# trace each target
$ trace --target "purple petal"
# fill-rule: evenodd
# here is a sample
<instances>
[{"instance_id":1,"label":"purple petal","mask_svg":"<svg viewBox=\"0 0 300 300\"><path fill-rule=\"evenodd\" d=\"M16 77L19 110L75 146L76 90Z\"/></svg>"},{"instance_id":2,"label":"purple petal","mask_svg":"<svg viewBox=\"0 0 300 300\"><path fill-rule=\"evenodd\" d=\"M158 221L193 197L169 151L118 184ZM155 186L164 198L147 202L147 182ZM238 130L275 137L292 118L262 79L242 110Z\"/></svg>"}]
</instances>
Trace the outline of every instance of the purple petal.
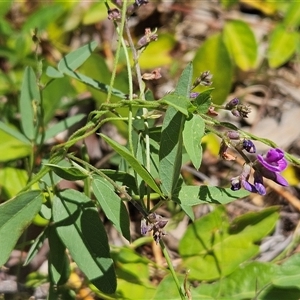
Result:
<instances>
[{"instance_id":1,"label":"purple petal","mask_svg":"<svg viewBox=\"0 0 300 300\"><path fill-rule=\"evenodd\" d=\"M284 186L288 186L289 185L285 178L278 173L275 173L276 179L275 177L275 181L273 178L273 181L280 185Z\"/></svg>"},{"instance_id":2,"label":"purple petal","mask_svg":"<svg viewBox=\"0 0 300 300\"><path fill-rule=\"evenodd\" d=\"M275 148L276 149L271 149L267 152L265 160L270 163L274 162L278 162L280 160L284 157L284 153L281 149Z\"/></svg>"},{"instance_id":3,"label":"purple petal","mask_svg":"<svg viewBox=\"0 0 300 300\"><path fill-rule=\"evenodd\" d=\"M260 172L262 175L263 176L279 184L280 185L284 186L288 186L289 185L288 183L283 176L279 175L281 174L277 172L273 172L268 169L262 167L261 169L260 167Z\"/></svg>"},{"instance_id":4,"label":"purple petal","mask_svg":"<svg viewBox=\"0 0 300 300\"><path fill-rule=\"evenodd\" d=\"M263 184L259 182L257 182L256 184L255 182L255 187L257 191L257 193L261 195L265 195L266 194L266 190Z\"/></svg>"},{"instance_id":5,"label":"purple petal","mask_svg":"<svg viewBox=\"0 0 300 300\"><path fill-rule=\"evenodd\" d=\"M267 169L273 172L280 172L284 170L287 166L287 162L285 158L284 157L284 152L280 149L270 149L266 155L265 159L262 155L257 155L257 158L261 165L265 167Z\"/></svg>"},{"instance_id":6,"label":"purple petal","mask_svg":"<svg viewBox=\"0 0 300 300\"><path fill-rule=\"evenodd\" d=\"M258 192L255 186L247 181L246 180L242 180L241 182L243 187L245 187L243 188L253 193L257 193Z\"/></svg>"}]
</instances>

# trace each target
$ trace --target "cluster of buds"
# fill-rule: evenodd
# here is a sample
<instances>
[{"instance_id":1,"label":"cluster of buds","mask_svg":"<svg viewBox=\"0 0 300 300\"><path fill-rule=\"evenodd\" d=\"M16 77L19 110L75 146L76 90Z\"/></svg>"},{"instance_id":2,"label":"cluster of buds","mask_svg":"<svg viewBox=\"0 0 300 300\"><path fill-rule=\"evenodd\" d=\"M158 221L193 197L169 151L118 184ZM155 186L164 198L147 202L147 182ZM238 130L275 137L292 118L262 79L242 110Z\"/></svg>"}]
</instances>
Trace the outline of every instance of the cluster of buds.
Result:
<instances>
[{"instance_id":1,"label":"cluster of buds","mask_svg":"<svg viewBox=\"0 0 300 300\"><path fill-rule=\"evenodd\" d=\"M143 218L141 221L141 234L144 235L148 232L153 231L153 237L154 241L155 241L157 245L162 237L162 236L166 235L165 231L163 229L166 225L168 221L161 216L155 213L152 213L147 216L147 218Z\"/></svg>"},{"instance_id":2,"label":"cluster of buds","mask_svg":"<svg viewBox=\"0 0 300 300\"><path fill-rule=\"evenodd\" d=\"M249 113L251 112L251 110L249 106L247 105L240 104L240 102L238 98L234 98L228 102L225 106L226 111L227 110L230 110L233 115L237 117L247 118Z\"/></svg>"},{"instance_id":3,"label":"cluster of buds","mask_svg":"<svg viewBox=\"0 0 300 300\"><path fill-rule=\"evenodd\" d=\"M212 79L213 75L209 72L211 71L204 71L206 72L202 72L199 77L197 77L193 83L191 90L192 89L193 89L199 85L206 86L210 86L212 83Z\"/></svg>"},{"instance_id":4,"label":"cluster of buds","mask_svg":"<svg viewBox=\"0 0 300 300\"><path fill-rule=\"evenodd\" d=\"M138 47L141 48L148 46L149 43L157 40L158 39L158 35L156 34L156 30L155 30L152 32L150 28L146 28L145 31L145 33L143 37L139 39L139 41L137 43Z\"/></svg>"}]
</instances>

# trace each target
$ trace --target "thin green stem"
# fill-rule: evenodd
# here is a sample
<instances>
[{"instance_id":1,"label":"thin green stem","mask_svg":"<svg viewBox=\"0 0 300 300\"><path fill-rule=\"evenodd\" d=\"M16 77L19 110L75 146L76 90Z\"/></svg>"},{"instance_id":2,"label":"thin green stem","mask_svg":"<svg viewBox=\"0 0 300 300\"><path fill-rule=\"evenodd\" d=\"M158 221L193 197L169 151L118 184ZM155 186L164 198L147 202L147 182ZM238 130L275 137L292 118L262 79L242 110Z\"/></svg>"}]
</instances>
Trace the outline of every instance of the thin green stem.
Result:
<instances>
[{"instance_id":1,"label":"thin green stem","mask_svg":"<svg viewBox=\"0 0 300 300\"><path fill-rule=\"evenodd\" d=\"M171 259L163 241L164 240L160 240L160 245L165 258L169 268L172 276L177 287L179 293L182 300L185 300L186 298L180 284L179 279L178 279L172 263Z\"/></svg>"},{"instance_id":2,"label":"thin green stem","mask_svg":"<svg viewBox=\"0 0 300 300\"><path fill-rule=\"evenodd\" d=\"M127 0L125 0L124 2L123 0L122 15L119 32L118 31L119 37L118 43L115 55L113 68L108 91L106 102L109 103L112 95L113 86L115 79L117 71L117 67L120 55L121 47L124 47L123 44L122 34L124 29L124 26L126 18L126 12ZM109 6L106 0L105 4L107 8L108 10L109 8ZM115 21L115 26L117 29L119 28L116 22Z\"/></svg>"}]
</instances>

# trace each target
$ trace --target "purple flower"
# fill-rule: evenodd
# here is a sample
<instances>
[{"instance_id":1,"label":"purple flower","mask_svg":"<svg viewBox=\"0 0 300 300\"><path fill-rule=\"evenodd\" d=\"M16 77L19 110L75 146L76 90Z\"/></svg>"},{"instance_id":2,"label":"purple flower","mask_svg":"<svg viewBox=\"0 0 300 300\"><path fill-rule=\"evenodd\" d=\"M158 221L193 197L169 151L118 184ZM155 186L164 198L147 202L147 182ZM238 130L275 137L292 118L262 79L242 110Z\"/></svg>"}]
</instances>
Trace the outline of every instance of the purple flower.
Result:
<instances>
[{"instance_id":1,"label":"purple flower","mask_svg":"<svg viewBox=\"0 0 300 300\"><path fill-rule=\"evenodd\" d=\"M287 168L287 162L285 158L284 157L284 152L280 149L276 148L274 149L270 149L264 158L262 155L257 155L257 158L261 165L265 168L273 172L280 172Z\"/></svg>"},{"instance_id":2,"label":"purple flower","mask_svg":"<svg viewBox=\"0 0 300 300\"><path fill-rule=\"evenodd\" d=\"M284 156L284 152L280 149L270 149L265 156L257 155L257 160L254 162L253 167L255 171L253 175L254 179L254 183L253 184L248 181L250 177L251 170L251 166L246 164L243 166L243 170L240 176L232 178L231 183L231 189L235 191L240 189L242 187L248 191L262 195L266 195L266 190L263 184L263 177L270 179L279 184L283 186L288 186L288 183L280 173L282 171L287 167L287 162Z\"/></svg>"}]
</instances>

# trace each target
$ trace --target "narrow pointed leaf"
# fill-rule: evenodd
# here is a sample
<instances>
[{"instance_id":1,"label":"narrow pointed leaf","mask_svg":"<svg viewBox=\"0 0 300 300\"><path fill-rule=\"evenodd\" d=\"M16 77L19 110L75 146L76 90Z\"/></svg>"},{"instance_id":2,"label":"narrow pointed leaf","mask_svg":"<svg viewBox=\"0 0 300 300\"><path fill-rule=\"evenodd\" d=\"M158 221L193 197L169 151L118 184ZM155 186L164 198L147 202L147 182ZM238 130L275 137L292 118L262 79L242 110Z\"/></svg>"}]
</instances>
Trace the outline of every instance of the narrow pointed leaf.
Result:
<instances>
[{"instance_id":1,"label":"narrow pointed leaf","mask_svg":"<svg viewBox=\"0 0 300 300\"><path fill-rule=\"evenodd\" d=\"M116 152L128 162L131 166L140 176L145 182L147 184L156 192L160 195L163 196L163 195L159 187L152 176L151 175L139 162L125 147L119 144L106 136L102 134L99 135L116 151Z\"/></svg>"},{"instance_id":2,"label":"narrow pointed leaf","mask_svg":"<svg viewBox=\"0 0 300 300\"><path fill-rule=\"evenodd\" d=\"M188 108L192 106L191 102L189 100L186 96L181 96L177 94L172 93L167 95L160 100L162 100L170 106L174 107L175 109L179 111L183 114L187 116L188 116Z\"/></svg>"},{"instance_id":3,"label":"narrow pointed leaf","mask_svg":"<svg viewBox=\"0 0 300 300\"><path fill-rule=\"evenodd\" d=\"M69 251L72 257L78 266L91 282L99 289L105 293L114 293L116 289L116 277L113 262L110 256L108 241L107 235L98 213L90 199L83 194L74 190L65 190L53 199L53 217L58 235Z\"/></svg>"},{"instance_id":4,"label":"narrow pointed leaf","mask_svg":"<svg viewBox=\"0 0 300 300\"><path fill-rule=\"evenodd\" d=\"M70 263L68 257L66 253L66 248L60 239L54 227L49 227L48 238L50 250L49 255L49 272L51 277L52 283L60 285L66 283L69 277L70 273Z\"/></svg>"},{"instance_id":5,"label":"narrow pointed leaf","mask_svg":"<svg viewBox=\"0 0 300 300\"><path fill-rule=\"evenodd\" d=\"M129 241L131 240L130 235L129 222L129 218L127 210L124 204L115 192L111 184L104 179L99 176L94 176L93 178L92 185L93 191L97 200L104 212L106 216L114 225L121 235L125 237Z\"/></svg>"},{"instance_id":6,"label":"narrow pointed leaf","mask_svg":"<svg viewBox=\"0 0 300 300\"><path fill-rule=\"evenodd\" d=\"M87 171L85 172L84 172L80 169L74 166L75 167L66 167L53 164L45 164L45 166L47 166L56 174L62 178L71 181L73 181L85 179L88 175Z\"/></svg>"},{"instance_id":7,"label":"narrow pointed leaf","mask_svg":"<svg viewBox=\"0 0 300 300\"><path fill-rule=\"evenodd\" d=\"M1 247L0 256L0 267L8 260L10 254L24 230L28 227L33 219L40 209L42 202L43 197L41 191L31 191L23 193L12 199L0 205L0 243Z\"/></svg>"},{"instance_id":8,"label":"narrow pointed leaf","mask_svg":"<svg viewBox=\"0 0 300 300\"><path fill-rule=\"evenodd\" d=\"M68 54L59 61L58 66L58 71L62 73L66 73L67 74L75 70L83 64L89 57L95 49L97 46L97 42L93 41L93 42L87 44L72 52Z\"/></svg>"},{"instance_id":9,"label":"narrow pointed leaf","mask_svg":"<svg viewBox=\"0 0 300 300\"><path fill-rule=\"evenodd\" d=\"M36 134L36 125L39 117L37 113L39 108L37 107L40 103L40 97L39 90L37 84L37 80L34 72L31 67L26 67L25 70L22 84L20 97L19 102L20 113L21 119L21 125L24 133L28 139L33 140Z\"/></svg>"}]
</instances>

